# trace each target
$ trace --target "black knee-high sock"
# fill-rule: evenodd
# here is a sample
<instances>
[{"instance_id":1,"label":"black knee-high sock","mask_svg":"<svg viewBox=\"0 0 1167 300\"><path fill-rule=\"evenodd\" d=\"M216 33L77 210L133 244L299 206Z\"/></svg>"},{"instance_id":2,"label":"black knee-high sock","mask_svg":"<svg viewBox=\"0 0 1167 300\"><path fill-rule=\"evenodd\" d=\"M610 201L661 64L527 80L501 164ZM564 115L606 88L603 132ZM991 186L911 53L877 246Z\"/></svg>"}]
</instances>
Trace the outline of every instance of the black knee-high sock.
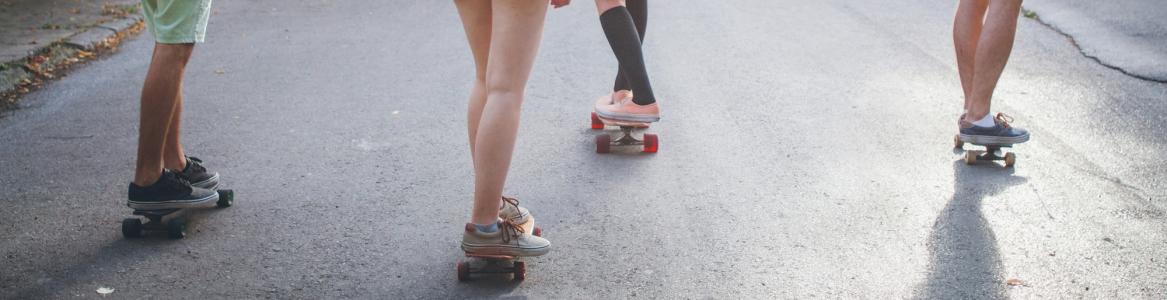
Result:
<instances>
[{"instance_id":1,"label":"black knee-high sock","mask_svg":"<svg viewBox=\"0 0 1167 300\"><path fill-rule=\"evenodd\" d=\"M647 20L647 0L627 0L626 2L627 8L635 24L639 36L639 40L643 43L645 37ZM614 84L613 91L628 90L632 89L631 85L622 69L618 71Z\"/></svg>"},{"instance_id":2,"label":"black knee-high sock","mask_svg":"<svg viewBox=\"0 0 1167 300\"><path fill-rule=\"evenodd\" d=\"M606 36L623 72L631 86L634 94L633 102L640 105L646 105L656 103L649 81L640 44L640 36L637 31L635 24L627 8L622 6L618 6L602 13L599 18Z\"/></svg>"}]
</instances>

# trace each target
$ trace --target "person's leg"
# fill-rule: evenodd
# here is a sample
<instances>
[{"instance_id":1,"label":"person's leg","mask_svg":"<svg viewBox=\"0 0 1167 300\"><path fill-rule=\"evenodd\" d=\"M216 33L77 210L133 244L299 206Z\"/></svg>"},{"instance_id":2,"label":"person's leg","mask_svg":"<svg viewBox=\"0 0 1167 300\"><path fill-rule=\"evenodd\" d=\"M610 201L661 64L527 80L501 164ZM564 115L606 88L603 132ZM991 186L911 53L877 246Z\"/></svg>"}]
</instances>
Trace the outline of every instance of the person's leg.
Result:
<instances>
[{"instance_id":1,"label":"person's leg","mask_svg":"<svg viewBox=\"0 0 1167 300\"><path fill-rule=\"evenodd\" d=\"M171 114L171 118L169 122L169 129L166 135L166 139L163 151L163 162L164 168L171 170L185 170L187 159L181 143L181 118L183 105L182 82L178 83L177 93L173 96L175 100L174 108Z\"/></svg>"},{"instance_id":2,"label":"person's leg","mask_svg":"<svg viewBox=\"0 0 1167 300\"><path fill-rule=\"evenodd\" d=\"M643 43L646 34L647 18L647 0L626 0L626 8L631 16L636 28L640 42ZM613 95L616 96L615 92L632 90L632 86L624 72L623 67L619 67L613 89Z\"/></svg>"},{"instance_id":3,"label":"person's leg","mask_svg":"<svg viewBox=\"0 0 1167 300\"><path fill-rule=\"evenodd\" d=\"M192 172L181 168L192 165L187 163L180 142L181 93L184 70L196 43L203 41L206 26L210 13L211 0L142 0L143 18L156 42L150 65L142 88L138 148L134 179L128 189L128 206L137 209L162 209L198 206L218 200L218 195L215 191L191 184ZM211 184L209 179L202 183Z\"/></svg>"},{"instance_id":4,"label":"person's leg","mask_svg":"<svg viewBox=\"0 0 1167 300\"><path fill-rule=\"evenodd\" d=\"M134 183L139 186L148 186L154 183L162 173L164 168L164 151L168 142L168 134L179 131L173 121L176 117L177 107L180 100L179 96L185 66L193 50L194 44L156 44L151 62L142 88L138 152ZM173 139L178 140L177 135Z\"/></svg>"},{"instance_id":5,"label":"person's leg","mask_svg":"<svg viewBox=\"0 0 1167 300\"><path fill-rule=\"evenodd\" d=\"M467 119L470 150L473 159L475 151L475 143L479 124L486 101L486 70L491 38L491 1L463 0L457 0L456 3L471 50L475 64L475 80L469 97ZM515 219L517 223L525 223L529 216L529 212L525 208L519 207L517 200L506 201L506 197L500 200L500 207L502 207L499 216L505 219Z\"/></svg>"},{"instance_id":6,"label":"person's leg","mask_svg":"<svg viewBox=\"0 0 1167 300\"><path fill-rule=\"evenodd\" d=\"M153 55L142 90L141 101L138 154L134 181L129 185L127 206L137 209L165 209L195 206L211 203L218 200L218 195L214 191L192 186L189 181L178 173L165 169L164 162L164 154L171 138L177 138L173 122L176 107L180 101L179 94L185 66L193 49L193 44L165 44L157 43Z\"/></svg>"},{"instance_id":7,"label":"person's leg","mask_svg":"<svg viewBox=\"0 0 1167 300\"><path fill-rule=\"evenodd\" d=\"M990 114L992 95L1011 53L1022 0L991 0L989 3L983 30L978 42L973 63L973 77L967 116L965 120L971 122L983 119Z\"/></svg>"},{"instance_id":8,"label":"person's leg","mask_svg":"<svg viewBox=\"0 0 1167 300\"><path fill-rule=\"evenodd\" d=\"M492 34L486 74L487 99L482 112L475 143L474 163L475 167L475 202L472 222L476 224L487 224L497 220L501 195L508 171L516 139L521 107L527 82L539 47L548 1L538 0L507 0L503 1L492 1Z\"/></svg>"},{"instance_id":9,"label":"person's leg","mask_svg":"<svg viewBox=\"0 0 1167 300\"><path fill-rule=\"evenodd\" d=\"M631 101L618 101L623 97L627 97L627 93L613 93L611 103L606 103L602 100L596 101L595 112L601 118L624 121L639 122L654 122L659 121L659 110L656 99L649 81L641 47L641 36L631 15L623 0L596 0L597 9L600 14L600 22L614 54L618 60L620 71L627 80L631 91Z\"/></svg>"},{"instance_id":10,"label":"person's leg","mask_svg":"<svg viewBox=\"0 0 1167 300\"><path fill-rule=\"evenodd\" d=\"M485 92L485 102L482 106L474 136L472 152L475 170L474 205L470 223L466 224L461 248L468 253L525 256L538 256L550 252L550 241L523 232L522 227L510 220L499 220L501 194L506 178L516 138L523 94L537 53L548 3L546 0L504 0L500 1L458 0L460 15L479 15L482 8L468 3L475 1L490 3L489 49L486 55ZM468 23L468 34L481 31L472 29Z\"/></svg>"},{"instance_id":11,"label":"person's leg","mask_svg":"<svg viewBox=\"0 0 1167 300\"><path fill-rule=\"evenodd\" d=\"M981 145L1011 145L1023 143L1029 140L1029 132L1009 124L1012 120L1008 116L999 113L995 116L990 114L992 97L993 92L1008 60L1012 49L1022 0L989 0L983 28L976 45L976 49L972 63L972 81L971 89L967 90L967 113L961 122L959 140Z\"/></svg>"},{"instance_id":12,"label":"person's leg","mask_svg":"<svg viewBox=\"0 0 1167 300\"><path fill-rule=\"evenodd\" d=\"M471 0L455 0L456 4L475 63L475 80L469 97L467 118L469 142L472 158L475 152L475 143L482 112L487 99L486 78L486 71L491 39L491 1Z\"/></svg>"},{"instance_id":13,"label":"person's leg","mask_svg":"<svg viewBox=\"0 0 1167 300\"><path fill-rule=\"evenodd\" d=\"M954 20L953 35L958 71L964 98L962 109L967 112L969 105L969 100L972 88L974 64L974 58L983 25L984 16L989 0L960 0Z\"/></svg>"}]
</instances>

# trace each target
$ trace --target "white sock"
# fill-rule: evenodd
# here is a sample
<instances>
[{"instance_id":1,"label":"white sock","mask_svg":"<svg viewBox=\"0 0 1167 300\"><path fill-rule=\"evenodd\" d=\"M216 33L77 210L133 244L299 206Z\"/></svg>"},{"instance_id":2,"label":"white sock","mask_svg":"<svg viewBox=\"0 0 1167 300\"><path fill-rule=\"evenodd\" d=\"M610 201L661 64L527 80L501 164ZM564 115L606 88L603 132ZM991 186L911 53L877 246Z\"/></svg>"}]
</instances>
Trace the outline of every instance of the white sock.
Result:
<instances>
[{"instance_id":1,"label":"white sock","mask_svg":"<svg viewBox=\"0 0 1167 300\"><path fill-rule=\"evenodd\" d=\"M993 116L990 112L990 114L985 114L987 115L983 118L972 123L974 126L981 127L994 127L996 124Z\"/></svg>"}]
</instances>

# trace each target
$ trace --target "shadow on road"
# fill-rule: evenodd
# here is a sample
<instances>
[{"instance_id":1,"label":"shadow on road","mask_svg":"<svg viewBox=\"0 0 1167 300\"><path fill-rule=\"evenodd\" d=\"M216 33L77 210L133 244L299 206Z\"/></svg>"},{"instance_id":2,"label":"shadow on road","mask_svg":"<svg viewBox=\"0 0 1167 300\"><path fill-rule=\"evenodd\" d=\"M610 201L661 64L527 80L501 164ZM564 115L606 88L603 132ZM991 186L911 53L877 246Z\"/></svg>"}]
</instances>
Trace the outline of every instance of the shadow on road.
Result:
<instances>
[{"instance_id":1,"label":"shadow on road","mask_svg":"<svg viewBox=\"0 0 1167 300\"><path fill-rule=\"evenodd\" d=\"M120 234L115 239L88 256L78 256L71 259L62 257L54 260L49 260L34 269L48 271L44 275L44 281L15 291L11 299L52 299L66 296L58 294L64 291L71 291L80 286L85 286L89 283L100 283L103 279L122 276L126 273L132 272L140 262L172 250L171 244L184 242L166 237L165 233L147 232L142 238L128 239L122 238ZM195 230L218 209L211 208L197 208L187 213L188 234ZM36 249L28 249L24 253L33 253ZM175 276L169 280L179 281L179 277ZM111 227L110 230L120 230L120 227ZM0 293L0 298L4 298L6 293Z\"/></svg>"},{"instance_id":2,"label":"shadow on road","mask_svg":"<svg viewBox=\"0 0 1167 300\"><path fill-rule=\"evenodd\" d=\"M1025 183L1027 178L1014 176L1012 168L1004 168L999 164L980 164L967 166L962 159L953 162L954 178L954 194L936 220L928 242L930 257L927 279L918 298L929 299L1007 299L996 237L981 211L982 201L987 197L998 193L1012 186Z\"/></svg>"}]
</instances>

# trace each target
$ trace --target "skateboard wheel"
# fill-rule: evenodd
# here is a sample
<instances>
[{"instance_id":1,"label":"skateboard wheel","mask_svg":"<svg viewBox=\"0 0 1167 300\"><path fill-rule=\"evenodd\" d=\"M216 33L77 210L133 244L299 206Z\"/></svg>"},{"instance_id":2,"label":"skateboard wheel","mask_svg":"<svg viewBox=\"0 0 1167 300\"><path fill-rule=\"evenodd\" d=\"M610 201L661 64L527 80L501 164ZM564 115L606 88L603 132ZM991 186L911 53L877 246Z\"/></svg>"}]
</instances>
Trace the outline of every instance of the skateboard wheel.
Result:
<instances>
[{"instance_id":1,"label":"skateboard wheel","mask_svg":"<svg viewBox=\"0 0 1167 300\"><path fill-rule=\"evenodd\" d=\"M658 136L654 134L644 134L644 147L642 152L647 153L656 153L658 149L659 143Z\"/></svg>"},{"instance_id":2,"label":"skateboard wheel","mask_svg":"<svg viewBox=\"0 0 1167 300\"><path fill-rule=\"evenodd\" d=\"M611 144L611 137L605 134L603 135L597 135L595 139L596 147L596 153L609 153Z\"/></svg>"},{"instance_id":3,"label":"skateboard wheel","mask_svg":"<svg viewBox=\"0 0 1167 300\"><path fill-rule=\"evenodd\" d=\"M965 153L965 157L964 160L967 165L971 165L975 163L977 160L977 156L979 155L979 151L969 151Z\"/></svg>"},{"instance_id":4,"label":"skateboard wheel","mask_svg":"<svg viewBox=\"0 0 1167 300\"><path fill-rule=\"evenodd\" d=\"M461 261L457 263L457 272L458 280L461 281L468 281L470 278L470 273L468 264L465 262L461 262Z\"/></svg>"},{"instance_id":5,"label":"skateboard wheel","mask_svg":"<svg viewBox=\"0 0 1167 300\"><path fill-rule=\"evenodd\" d=\"M173 239L183 239L185 236L185 223L180 219L174 219L167 222L166 229L168 236Z\"/></svg>"},{"instance_id":6,"label":"skateboard wheel","mask_svg":"<svg viewBox=\"0 0 1167 300\"><path fill-rule=\"evenodd\" d=\"M535 236L542 237L542 229L539 227L535 227L533 230L532 234Z\"/></svg>"},{"instance_id":7,"label":"skateboard wheel","mask_svg":"<svg viewBox=\"0 0 1167 300\"><path fill-rule=\"evenodd\" d=\"M125 238L133 238L140 237L142 233L142 229L143 225L140 219L136 218L128 218L123 220L122 225L122 233Z\"/></svg>"},{"instance_id":8,"label":"skateboard wheel","mask_svg":"<svg viewBox=\"0 0 1167 300\"><path fill-rule=\"evenodd\" d=\"M520 281L525 279L526 275L526 266L525 262L519 261L515 261L513 264L513 275L515 281Z\"/></svg>"},{"instance_id":9,"label":"skateboard wheel","mask_svg":"<svg viewBox=\"0 0 1167 300\"><path fill-rule=\"evenodd\" d=\"M595 112L591 112L591 129L597 129L595 130L604 129L605 125L598 117Z\"/></svg>"},{"instance_id":10,"label":"skateboard wheel","mask_svg":"<svg viewBox=\"0 0 1167 300\"><path fill-rule=\"evenodd\" d=\"M225 208L233 206L233 190L218 190L219 198L218 202L215 204L219 208Z\"/></svg>"},{"instance_id":11,"label":"skateboard wheel","mask_svg":"<svg viewBox=\"0 0 1167 300\"><path fill-rule=\"evenodd\" d=\"M1016 156L1015 154L1010 152L1011 153L1006 153L1004 159L1006 168L1007 167L1012 167L1015 165L1016 161Z\"/></svg>"},{"instance_id":12,"label":"skateboard wheel","mask_svg":"<svg viewBox=\"0 0 1167 300\"><path fill-rule=\"evenodd\" d=\"M964 143L964 142L960 140L960 136L958 135L954 135L954 144L955 148L962 148Z\"/></svg>"}]
</instances>

